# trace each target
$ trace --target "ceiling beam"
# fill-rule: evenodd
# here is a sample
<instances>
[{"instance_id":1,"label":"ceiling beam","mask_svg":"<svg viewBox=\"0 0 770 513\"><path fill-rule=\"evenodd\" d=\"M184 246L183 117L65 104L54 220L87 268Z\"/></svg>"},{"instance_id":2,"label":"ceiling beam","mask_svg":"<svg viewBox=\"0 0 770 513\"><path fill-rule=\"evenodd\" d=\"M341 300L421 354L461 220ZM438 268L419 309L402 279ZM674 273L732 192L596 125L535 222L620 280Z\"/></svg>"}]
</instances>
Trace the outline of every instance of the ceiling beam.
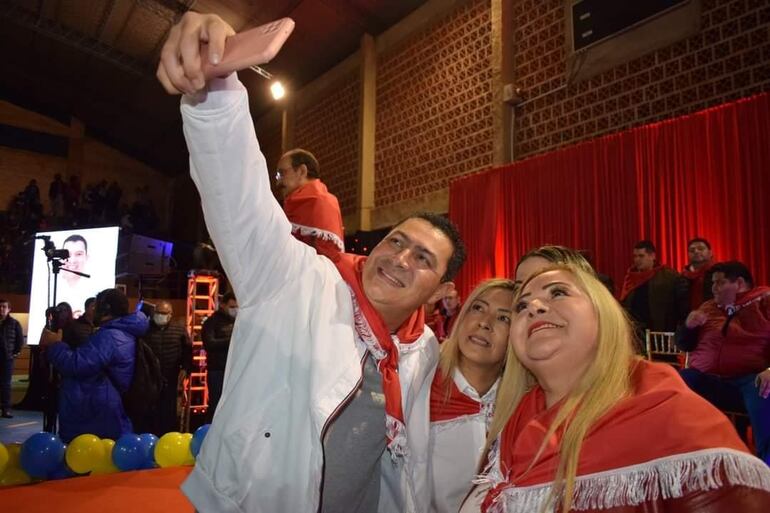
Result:
<instances>
[{"instance_id":1,"label":"ceiling beam","mask_svg":"<svg viewBox=\"0 0 770 513\"><path fill-rule=\"evenodd\" d=\"M0 10L0 18L4 18L15 24L32 30L40 34L78 49L88 54L98 57L134 74L144 76L154 76L153 71L144 64L132 57L119 51L114 48L84 34L48 19L42 19L15 5L9 4L6 9Z\"/></svg>"}]
</instances>

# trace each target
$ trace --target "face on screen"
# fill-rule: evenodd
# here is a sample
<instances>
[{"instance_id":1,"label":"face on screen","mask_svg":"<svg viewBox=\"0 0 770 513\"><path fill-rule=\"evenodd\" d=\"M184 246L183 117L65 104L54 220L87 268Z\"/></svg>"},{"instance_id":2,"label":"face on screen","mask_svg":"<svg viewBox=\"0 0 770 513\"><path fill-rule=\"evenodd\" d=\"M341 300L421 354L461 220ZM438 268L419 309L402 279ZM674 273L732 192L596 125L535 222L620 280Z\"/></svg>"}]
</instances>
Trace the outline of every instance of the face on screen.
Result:
<instances>
[{"instance_id":1,"label":"face on screen","mask_svg":"<svg viewBox=\"0 0 770 513\"><path fill-rule=\"evenodd\" d=\"M64 244L63 250L64 249L68 250L70 255L64 266L67 269L82 272L84 271L88 258L85 242L79 240L77 241L70 241Z\"/></svg>"}]
</instances>

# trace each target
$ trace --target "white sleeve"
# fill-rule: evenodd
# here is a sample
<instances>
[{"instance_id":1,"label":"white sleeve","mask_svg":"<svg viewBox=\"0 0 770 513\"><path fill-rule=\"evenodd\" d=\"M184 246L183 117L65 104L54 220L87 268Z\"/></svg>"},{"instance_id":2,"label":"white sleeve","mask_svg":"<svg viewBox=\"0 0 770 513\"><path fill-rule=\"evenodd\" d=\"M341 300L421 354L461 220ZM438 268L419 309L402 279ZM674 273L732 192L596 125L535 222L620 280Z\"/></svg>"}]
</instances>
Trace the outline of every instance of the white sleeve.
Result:
<instances>
[{"instance_id":1,"label":"white sleeve","mask_svg":"<svg viewBox=\"0 0 770 513\"><path fill-rule=\"evenodd\" d=\"M247 91L233 72L228 78L212 81L209 91L194 97L183 96L181 108L185 136L190 156L190 172L200 194L206 224L241 307L247 307L257 302L268 300L283 287L287 280L297 278L304 267L313 264L316 254L291 235L291 225L270 191L269 179L265 160L259 148L249 110Z\"/></svg>"}]
</instances>

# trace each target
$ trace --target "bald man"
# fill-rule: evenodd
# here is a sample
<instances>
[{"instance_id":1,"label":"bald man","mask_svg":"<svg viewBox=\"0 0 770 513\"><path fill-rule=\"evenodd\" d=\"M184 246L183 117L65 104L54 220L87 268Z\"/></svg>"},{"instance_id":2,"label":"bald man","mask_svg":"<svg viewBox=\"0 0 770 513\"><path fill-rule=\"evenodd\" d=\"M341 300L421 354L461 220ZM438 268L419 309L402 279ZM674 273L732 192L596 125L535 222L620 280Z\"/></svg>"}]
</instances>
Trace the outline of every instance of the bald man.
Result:
<instances>
[{"instance_id":1,"label":"bald man","mask_svg":"<svg viewBox=\"0 0 770 513\"><path fill-rule=\"evenodd\" d=\"M192 364L192 344L183 324L172 322L173 314L173 306L167 301L161 301L156 304L150 320L150 327L144 338L147 343L159 360L162 373L166 384L161 393L156 409L143 419L134 420L135 431L139 433L150 432L160 436L168 432L180 430L177 414L177 387L180 371L189 372Z\"/></svg>"}]
</instances>

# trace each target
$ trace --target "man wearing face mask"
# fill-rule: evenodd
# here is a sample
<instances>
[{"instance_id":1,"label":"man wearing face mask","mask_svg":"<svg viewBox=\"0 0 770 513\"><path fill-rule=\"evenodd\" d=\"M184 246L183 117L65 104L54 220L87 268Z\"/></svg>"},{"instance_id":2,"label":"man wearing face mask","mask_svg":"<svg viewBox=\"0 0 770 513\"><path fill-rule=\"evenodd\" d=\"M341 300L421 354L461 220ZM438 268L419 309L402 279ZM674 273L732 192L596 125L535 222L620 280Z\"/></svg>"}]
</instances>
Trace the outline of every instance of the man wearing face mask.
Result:
<instances>
[{"instance_id":1,"label":"man wearing face mask","mask_svg":"<svg viewBox=\"0 0 770 513\"><path fill-rule=\"evenodd\" d=\"M207 370L207 380L209 392L209 405L207 414L210 422L212 420L222 393L225 370L232 332L238 310L238 303L233 293L229 292L223 296L217 311L205 321L202 327L202 335L203 345L206 352Z\"/></svg>"},{"instance_id":2,"label":"man wearing face mask","mask_svg":"<svg viewBox=\"0 0 770 513\"><path fill-rule=\"evenodd\" d=\"M105 289L96 296L95 323L100 329L84 344L74 348L61 341L61 334L45 330L40 344L47 350L49 361L62 376L59 405L59 434L62 440L67 443L80 434L93 434L102 438L117 439L123 434L132 432L132 425L123 406L121 395L127 391L132 381L136 357L136 338L144 334L148 327L147 317L141 312L129 313L128 301L125 295L117 289Z\"/></svg>"},{"instance_id":3,"label":"man wearing face mask","mask_svg":"<svg viewBox=\"0 0 770 513\"><path fill-rule=\"evenodd\" d=\"M161 392L157 406L146 418L139 421L134 421L136 432L151 432L159 436L168 432L176 431L180 428L177 419L177 385L179 378L180 370L186 373L190 371L192 360L192 345L184 326L178 323L171 322L173 317L173 307L168 301L161 301L156 306L151 318L148 331L143 338L158 358L165 385Z\"/></svg>"}]
</instances>

